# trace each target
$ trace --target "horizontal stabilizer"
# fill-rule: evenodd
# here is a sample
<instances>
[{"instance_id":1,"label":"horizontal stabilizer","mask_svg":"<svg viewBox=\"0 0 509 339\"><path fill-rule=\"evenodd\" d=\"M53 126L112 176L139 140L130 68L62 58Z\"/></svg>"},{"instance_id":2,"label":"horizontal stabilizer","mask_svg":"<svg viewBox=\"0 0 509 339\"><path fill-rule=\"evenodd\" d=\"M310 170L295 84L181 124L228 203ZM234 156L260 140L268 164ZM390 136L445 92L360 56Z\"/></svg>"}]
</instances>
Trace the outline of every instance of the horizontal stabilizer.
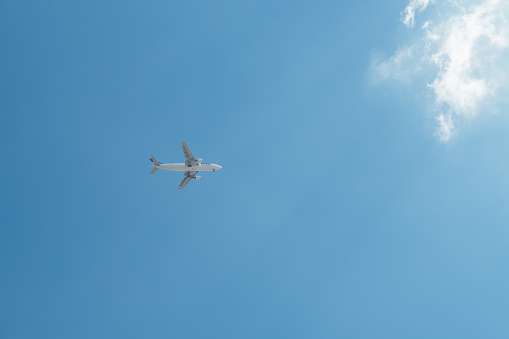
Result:
<instances>
[{"instance_id":1,"label":"horizontal stabilizer","mask_svg":"<svg viewBox=\"0 0 509 339\"><path fill-rule=\"evenodd\" d=\"M154 156L153 155L150 159L151 162L153 162L154 166L159 166L160 164Z\"/></svg>"},{"instance_id":2,"label":"horizontal stabilizer","mask_svg":"<svg viewBox=\"0 0 509 339\"><path fill-rule=\"evenodd\" d=\"M150 174L154 174L159 168L158 167L154 167L151 172Z\"/></svg>"}]
</instances>

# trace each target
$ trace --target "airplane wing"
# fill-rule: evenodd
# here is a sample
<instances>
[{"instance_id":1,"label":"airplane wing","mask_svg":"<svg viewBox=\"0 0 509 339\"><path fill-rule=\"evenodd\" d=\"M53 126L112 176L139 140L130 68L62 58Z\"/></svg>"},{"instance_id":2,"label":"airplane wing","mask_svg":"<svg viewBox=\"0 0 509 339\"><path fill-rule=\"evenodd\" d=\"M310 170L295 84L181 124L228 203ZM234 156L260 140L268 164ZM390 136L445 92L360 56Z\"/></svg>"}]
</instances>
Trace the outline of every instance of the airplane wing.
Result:
<instances>
[{"instance_id":1,"label":"airplane wing","mask_svg":"<svg viewBox=\"0 0 509 339\"><path fill-rule=\"evenodd\" d=\"M184 174L185 175L178 188L178 190L179 190L183 189L196 174L199 171L185 171Z\"/></svg>"},{"instance_id":2,"label":"airplane wing","mask_svg":"<svg viewBox=\"0 0 509 339\"><path fill-rule=\"evenodd\" d=\"M181 142L184 155L186 159L186 163L185 161L186 166L194 166L198 164L198 162L197 160L192 153L186 142Z\"/></svg>"}]
</instances>

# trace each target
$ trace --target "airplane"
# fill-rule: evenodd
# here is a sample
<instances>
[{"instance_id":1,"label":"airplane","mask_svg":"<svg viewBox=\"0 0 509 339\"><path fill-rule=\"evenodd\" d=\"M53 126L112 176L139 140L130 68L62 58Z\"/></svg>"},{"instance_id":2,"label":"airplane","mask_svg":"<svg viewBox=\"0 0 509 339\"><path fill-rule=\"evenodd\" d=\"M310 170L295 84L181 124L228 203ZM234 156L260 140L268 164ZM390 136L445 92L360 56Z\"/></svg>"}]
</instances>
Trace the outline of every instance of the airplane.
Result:
<instances>
[{"instance_id":1,"label":"airplane","mask_svg":"<svg viewBox=\"0 0 509 339\"><path fill-rule=\"evenodd\" d=\"M184 171L184 178L177 189L180 190L184 188L191 179L195 179L197 180L201 179L201 176L195 176L200 171L215 171L220 169L223 167L216 164L210 163L203 163L201 158L195 158L188 146L186 142L181 142L184 155L186 159L185 163L171 163L165 164L159 163L153 155L149 160L153 163L153 168L150 174L154 174L158 169L170 170L173 171Z\"/></svg>"}]
</instances>

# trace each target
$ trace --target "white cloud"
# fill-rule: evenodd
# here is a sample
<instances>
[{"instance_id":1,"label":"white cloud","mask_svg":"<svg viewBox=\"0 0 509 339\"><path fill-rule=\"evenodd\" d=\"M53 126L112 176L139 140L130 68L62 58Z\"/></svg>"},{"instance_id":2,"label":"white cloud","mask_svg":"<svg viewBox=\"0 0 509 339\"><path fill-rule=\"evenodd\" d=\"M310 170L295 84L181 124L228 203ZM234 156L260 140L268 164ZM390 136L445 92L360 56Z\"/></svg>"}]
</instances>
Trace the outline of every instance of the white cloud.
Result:
<instances>
[{"instance_id":1,"label":"white cloud","mask_svg":"<svg viewBox=\"0 0 509 339\"><path fill-rule=\"evenodd\" d=\"M454 123L451 116L449 115L440 114L436 119L438 125L436 130L435 135L441 142L446 142L450 140L450 139L453 135L455 128Z\"/></svg>"},{"instance_id":2,"label":"white cloud","mask_svg":"<svg viewBox=\"0 0 509 339\"><path fill-rule=\"evenodd\" d=\"M442 27L438 29L438 49L431 57L432 62L437 65L439 69L437 77L430 85L436 96L436 102L440 105L445 104L459 115L474 115L477 111L479 106L488 95L493 95L497 85L490 78L491 69L494 65L489 65L489 59L497 53L508 44L507 35L503 31L506 25L505 19L500 16L499 0L488 0L477 6L473 6L464 13L449 18Z\"/></svg>"},{"instance_id":3,"label":"white cloud","mask_svg":"<svg viewBox=\"0 0 509 339\"><path fill-rule=\"evenodd\" d=\"M418 70L425 66L432 66L434 70L432 74L427 74L433 78L426 86L432 93L434 108L437 112L437 129L435 134L440 141L447 142L455 133L456 127L461 119L474 117L485 103L496 98L497 91L505 80L506 74L500 67L509 46L509 27L506 17L509 12L509 3L498 0L489 0L477 1L473 4L467 5L457 2L444 1L436 4L442 6L436 22L431 20L425 21L409 51L414 53L403 53L406 49L398 49L392 57L378 62L372 66L379 77L401 79L413 75L410 71ZM402 23L411 28L415 25L415 11L423 12L431 2L430 0L411 0L403 13Z\"/></svg>"},{"instance_id":4,"label":"white cloud","mask_svg":"<svg viewBox=\"0 0 509 339\"><path fill-rule=\"evenodd\" d=\"M404 24L408 27L414 27L415 23L415 12L418 11L418 12L422 12L427 8L429 4L434 2L431 0L411 0L402 13L402 20Z\"/></svg>"}]
</instances>

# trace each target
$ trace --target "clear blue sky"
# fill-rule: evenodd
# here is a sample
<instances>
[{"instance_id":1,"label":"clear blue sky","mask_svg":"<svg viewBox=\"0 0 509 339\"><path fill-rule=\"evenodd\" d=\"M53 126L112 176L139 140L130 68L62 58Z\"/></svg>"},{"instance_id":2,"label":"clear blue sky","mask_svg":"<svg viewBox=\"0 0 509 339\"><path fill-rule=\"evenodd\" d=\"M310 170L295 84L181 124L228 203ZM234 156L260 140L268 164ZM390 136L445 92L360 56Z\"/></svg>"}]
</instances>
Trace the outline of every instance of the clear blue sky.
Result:
<instances>
[{"instance_id":1,"label":"clear blue sky","mask_svg":"<svg viewBox=\"0 0 509 339\"><path fill-rule=\"evenodd\" d=\"M434 122L427 113L428 105L413 87L371 84L369 70L374 50L394 51L404 33L398 19L406 1L339 2L335 1L5 1L0 2L0 129L2 167L0 225L0 339L15 338L507 338L509 334L509 132L509 120L504 114L479 116L475 124L466 123L451 142L440 144L433 135ZM162 162L183 162L180 141L187 141L195 155L224 167L177 191L182 174L163 171L149 176L152 154Z\"/></svg>"}]
</instances>

